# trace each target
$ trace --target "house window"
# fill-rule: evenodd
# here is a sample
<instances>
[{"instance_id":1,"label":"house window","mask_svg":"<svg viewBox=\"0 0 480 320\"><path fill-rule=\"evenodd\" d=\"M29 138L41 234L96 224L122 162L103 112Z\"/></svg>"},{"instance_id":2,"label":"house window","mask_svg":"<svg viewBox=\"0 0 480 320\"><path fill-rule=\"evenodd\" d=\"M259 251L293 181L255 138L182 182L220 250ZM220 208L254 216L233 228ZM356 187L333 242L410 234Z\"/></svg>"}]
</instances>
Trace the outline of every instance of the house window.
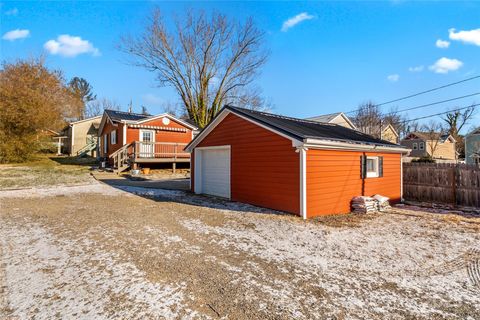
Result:
<instances>
[{"instance_id":1,"label":"house window","mask_svg":"<svg viewBox=\"0 0 480 320\"><path fill-rule=\"evenodd\" d=\"M117 131L115 130L111 132L110 139L111 144L113 145L117 143L117 133L116 135Z\"/></svg>"},{"instance_id":2,"label":"house window","mask_svg":"<svg viewBox=\"0 0 480 320\"><path fill-rule=\"evenodd\" d=\"M108 147L107 145L108 141L107 134L106 134L102 137L104 137L103 142L103 146L104 154L106 155L108 151Z\"/></svg>"},{"instance_id":3,"label":"house window","mask_svg":"<svg viewBox=\"0 0 480 320\"><path fill-rule=\"evenodd\" d=\"M366 176L367 178L372 177L378 177L379 175L379 158L377 157L367 157L366 162Z\"/></svg>"},{"instance_id":4,"label":"house window","mask_svg":"<svg viewBox=\"0 0 480 320\"><path fill-rule=\"evenodd\" d=\"M419 150L424 150L425 148L424 142L420 142L419 145Z\"/></svg>"},{"instance_id":5,"label":"house window","mask_svg":"<svg viewBox=\"0 0 480 320\"><path fill-rule=\"evenodd\" d=\"M413 150L418 150L418 144L417 143L413 143Z\"/></svg>"}]
</instances>

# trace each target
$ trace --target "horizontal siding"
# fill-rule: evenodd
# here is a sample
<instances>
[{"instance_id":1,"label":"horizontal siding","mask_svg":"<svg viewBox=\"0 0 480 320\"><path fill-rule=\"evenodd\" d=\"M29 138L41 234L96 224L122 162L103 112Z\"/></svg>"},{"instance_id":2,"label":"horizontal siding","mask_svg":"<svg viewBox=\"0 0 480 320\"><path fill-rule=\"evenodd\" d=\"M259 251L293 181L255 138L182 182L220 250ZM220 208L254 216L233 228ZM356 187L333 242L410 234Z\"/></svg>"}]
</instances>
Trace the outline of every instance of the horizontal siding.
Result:
<instances>
[{"instance_id":1,"label":"horizontal siding","mask_svg":"<svg viewBox=\"0 0 480 320\"><path fill-rule=\"evenodd\" d=\"M211 131L197 147L231 145L231 196L232 200L299 214L299 155L292 146L291 141L270 131L230 113L219 125Z\"/></svg>"},{"instance_id":2,"label":"horizontal siding","mask_svg":"<svg viewBox=\"0 0 480 320\"><path fill-rule=\"evenodd\" d=\"M336 214L347 213L351 211L351 199L355 196L361 195L362 191L362 180L360 174L360 156L364 153L360 152L348 151L315 150L311 149L307 151L307 211L309 217L321 215ZM384 173L382 178L365 178L365 195L381 194L391 198L393 202L400 200L401 194L401 181L400 154L365 153L369 156L383 156L384 160L383 169Z\"/></svg>"}]
</instances>

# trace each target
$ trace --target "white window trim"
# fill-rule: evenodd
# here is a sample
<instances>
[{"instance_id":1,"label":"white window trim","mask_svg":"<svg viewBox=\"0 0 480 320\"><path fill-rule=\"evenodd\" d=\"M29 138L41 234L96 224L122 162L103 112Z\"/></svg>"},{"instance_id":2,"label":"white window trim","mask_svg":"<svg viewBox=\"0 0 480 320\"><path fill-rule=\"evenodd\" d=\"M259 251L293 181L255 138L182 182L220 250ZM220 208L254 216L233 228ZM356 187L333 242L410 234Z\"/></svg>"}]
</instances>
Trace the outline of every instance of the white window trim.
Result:
<instances>
[{"instance_id":1,"label":"white window trim","mask_svg":"<svg viewBox=\"0 0 480 320\"><path fill-rule=\"evenodd\" d=\"M369 160L373 160L374 161L374 165L375 171L373 172L369 172L368 169L368 165L367 166L367 170L366 177L369 178L378 178L379 176L379 157L375 157L367 156L366 160L368 164L368 159Z\"/></svg>"},{"instance_id":2,"label":"white window trim","mask_svg":"<svg viewBox=\"0 0 480 320\"><path fill-rule=\"evenodd\" d=\"M425 150L425 143L424 142L420 142L419 145L419 150Z\"/></svg>"},{"instance_id":3,"label":"white window trim","mask_svg":"<svg viewBox=\"0 0 480 320\"><path fill-rule=\"evenodd\" d=\"M110 141L111 145L115 145L117 142L117 132L118 131L114 130L110 132Z\"/></svg>"},{"instance_id":4,"label":"white window trim","mask_svg":"<svg viewBox=\"0 0 480 320\"><path fill-rule=\"evenodd\" d=\"M415 141L413 144L413 150L418 150L418 145Z\"/></svg>"},{"instance_id":5,"label":"white window trim","mask_svg":"<svg viewBox=\"0 0 480 320\"><path fill-rule=\"evenodd\" d=\"M139 130L139 141L143 142L143 132L150 132L152 136L152 141L150 142L155 142L155 132L156 134L155 130L146 130L143 129Z\"/></svg>"}]
</instances>

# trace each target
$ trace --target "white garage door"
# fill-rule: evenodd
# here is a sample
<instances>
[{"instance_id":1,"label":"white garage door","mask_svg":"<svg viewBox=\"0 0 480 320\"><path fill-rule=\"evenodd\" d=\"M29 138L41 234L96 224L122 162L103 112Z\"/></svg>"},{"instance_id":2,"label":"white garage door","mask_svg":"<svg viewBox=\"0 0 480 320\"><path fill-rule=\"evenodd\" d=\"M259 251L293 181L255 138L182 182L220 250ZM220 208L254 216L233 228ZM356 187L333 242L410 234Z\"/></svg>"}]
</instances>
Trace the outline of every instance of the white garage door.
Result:
<instances>
[{"instance_id":1,"label":"white garage door","mask_svg":"<svg viewBox=\"0 0 480 320\"><path fill-rule=\"evenodd\" d=\"M198 155L201 159L198 161L200 178L199 184L200 190L197 189L200 193L213 195L228 198L230 198L230 148L216 148L212 149L202 149Z\"/></svg>"}]
</instances>

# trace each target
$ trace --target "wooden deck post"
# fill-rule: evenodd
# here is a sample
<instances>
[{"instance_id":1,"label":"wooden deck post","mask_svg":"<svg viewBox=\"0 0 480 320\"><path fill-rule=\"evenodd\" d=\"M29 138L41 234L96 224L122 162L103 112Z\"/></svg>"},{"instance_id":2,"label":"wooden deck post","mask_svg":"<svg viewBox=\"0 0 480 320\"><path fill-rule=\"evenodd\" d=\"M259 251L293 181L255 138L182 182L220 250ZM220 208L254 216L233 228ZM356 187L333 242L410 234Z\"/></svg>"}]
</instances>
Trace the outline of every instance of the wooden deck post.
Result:
<instances>
[{"instance_id":1,"label":"wooden deck post","mask_svg":"<svg viewBox=\"0 0 480 320\"><path fill-rule=\"evenodd\" d=\"M176 162L173 162L172 165L172 169L174 175L176 172Z\"/></svg>"}]
</instances>

